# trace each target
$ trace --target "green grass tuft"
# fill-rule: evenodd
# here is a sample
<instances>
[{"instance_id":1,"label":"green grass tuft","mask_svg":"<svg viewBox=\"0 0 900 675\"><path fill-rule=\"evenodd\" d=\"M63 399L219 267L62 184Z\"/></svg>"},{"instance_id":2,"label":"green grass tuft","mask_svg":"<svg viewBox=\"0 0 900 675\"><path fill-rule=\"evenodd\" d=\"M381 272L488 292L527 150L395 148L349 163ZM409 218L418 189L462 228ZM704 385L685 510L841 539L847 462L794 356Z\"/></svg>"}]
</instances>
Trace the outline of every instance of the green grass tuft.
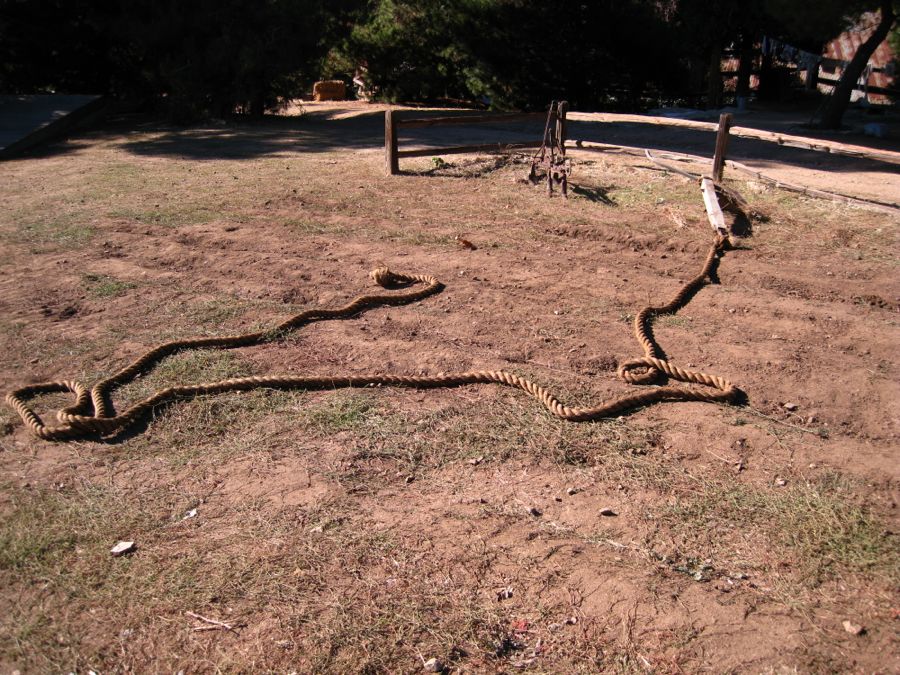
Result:
<instances>
[{"instance_id":1,"label":"green grass tuft","mask_svg":"<svg viewBox=\"0 0 900 675\"><path fill-rule=\"evenodd\" d=\"M321 434L326 435L344 431L361 429L365 425L380 419L371 393L341 391L330 394L318 405L302 406L300 416L300 422Z\"/></svg>"},{"instance_id":2,"label":"green grass tuft","mask_svg":"<svg viewBox=\"0 0 900 675\"><path fill-rule=\"evenodd\" d=\"M61 248L73 248L83 245L93 237L94 231L90 225L71 222L67 219L59 220L41 220L27 223L20 228L21 237L28 243L35 245L51 246Z\"/></svg>"},{"instance_id":3,"label":"green grass tuft","mask_svg":"<svg viewBox=\"0 0 900 675\"><path fill-rule=\"evenodd\" d=\"M836 474L826 474L813 482L799 482L782 487L768 486L751 486L729 482L710 482L688 499L680 500L669 506L664 517L674 529L679 530L693 546L713 548L706 553L715 554L716 542L706 541L708 533L734 528L771 546L775 554L788 560L803 584L814 587L827 580L853 574L878 574L895 577L900 566L900 555L877 518L854 500L848 479ZM718 553L725 555L725 548Z\"/></svg>"},{"instance_id":4,"label":"green grass tuft","mask_svg":"<svg viewBox=\"0 0 900 675\"><path fill-rule=\"evenodd\" d=\"M115 218L123 218L147 225L158 225L174 228L179 226L203 224L216 219L216 213L209 208L202 206L184 205L182 206L156 206L152 208L140 209L142 208L118 209L111 211L108 215Z\"/></svg>"},{"instance_id":5,"label":"green grass tuft","mask_svg":"<svg viewBox=\"0 0 900 675\"><path fill-rule=\"evenodd\" d=\"M118 280L111 276L98 274L85 274L82 278L82 283L87 288L88 293L98 298L107 298L119 296L136 287L135 283Z\"/></svg>"}]
</instances>

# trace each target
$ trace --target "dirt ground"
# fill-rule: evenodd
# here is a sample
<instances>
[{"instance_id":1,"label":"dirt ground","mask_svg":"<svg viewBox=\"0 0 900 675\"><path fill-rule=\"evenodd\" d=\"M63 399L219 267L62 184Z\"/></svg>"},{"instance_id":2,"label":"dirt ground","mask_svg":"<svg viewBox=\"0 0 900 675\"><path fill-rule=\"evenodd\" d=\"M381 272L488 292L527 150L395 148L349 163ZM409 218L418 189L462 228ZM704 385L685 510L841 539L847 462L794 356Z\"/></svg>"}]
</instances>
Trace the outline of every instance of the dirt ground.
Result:
<instances>
[{"instance_id":1,"label":"dirt ground","mask_svg":"<svg viewBox=\"0 0 900 675\"><path fill-rule=\"evenodd\" d=\"M830 672L888 673L900 670L898 574L898 345L897 216L798 197L737 178L732 182L758 213L751 236L723 256L717 277L678 314L657 319L654 334L672 363L725 376L747 394L744 404L665 403L586 425L558 421L522 392L486 385L446 390L259 391L202 398L163 408L134 432L110 441L51 443L36 440L8 407L0 420L0 672L421 672L430 658L447 672L785 673ZM429 373L502 368L539 380L568 402L585 405L635 390L614 376L618 362L642 355L630 322L643 305L666 302L700 267L712 237L697 186L635 157L578 153L568 202L520 181L527 165L497 158L453 157L403 161L404 176L386 177L377 135L332 115L181 130L132 116L0 168L0 389L54 379L96 380L164 340L266 328L305 308L337 306L374 288L366 273L380 262L400 271L432 273L447 284L444 292L410 306L373 309L352 320L315 323L273 345L178 354L115 395L118 408L162 386L251 374ZM133 554L114 558L108 551L120 539L137 542ZM52 396L35 402L48 420L65 398Z\"/></svg>"}]
</instances>

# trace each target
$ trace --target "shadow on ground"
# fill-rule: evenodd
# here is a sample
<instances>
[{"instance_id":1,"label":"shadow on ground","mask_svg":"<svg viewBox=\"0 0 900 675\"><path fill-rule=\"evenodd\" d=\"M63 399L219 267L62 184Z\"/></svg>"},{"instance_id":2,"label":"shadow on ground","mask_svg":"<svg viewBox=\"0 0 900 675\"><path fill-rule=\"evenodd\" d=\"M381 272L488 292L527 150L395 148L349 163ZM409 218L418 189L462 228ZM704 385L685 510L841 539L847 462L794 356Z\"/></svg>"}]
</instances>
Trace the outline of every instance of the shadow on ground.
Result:
<instances>
[{"instance_id":1,"label":"shadow on ground","mask_svg":"<svg viewBox=\"0 0 900 675\"><path fill-rule=\"evenodd\" d=\"M715 132L630 122L612 123L574 121L569 124L568 135L569 139L609 144L640 147L663 151L680 152L712 157L715 144ZM881 172L893 174L898 173L898 166L887 162L827 153L783 146L763 140L731 137L727 157L739 161L753 161L761 166L789 165L805 169L840 173L853 172ZM852 143L863 144L863 139L853 138ZM804 134L794 130L785 133ZM840 142L851 142L842 138Z\"/></svg>"},{"instance_id":2,"label":"shadow on ground","mask_svg":"<svg viewBox=\"0 0 900 675\"><path fill-rule=\"evenodd\" d=\"M595 187L586 187L572 184L570 188L573 194L584 198L596 203L601 203L610 206L615 206L619 205L613 199L609 197L608 192L611 188Z\"/></svg>"},{"instance_id":3,"label":"shadow on ground","mask_svg":"<svg viewBox=\"0 0 900 675\"><path fill-rule=\"evenodd\" d=\"M129 115L108 121L103 128L85 131L68 140L52 144L28 154L23 158L60 155L73 152L99 141L107 140L136 155L206 160L225 159L242 160L282 154L328 152L338 150L375 150L384 147L383 110L357 111L343 115L338 111L316 111L298 116L267 116L261 120L238 119L189 128L177 127L143 116ZM629 122L609 123L572 120L569 125L569 139L712 156L715 140L714 132ZM890 163L792 148L754 139L731 138L728 157L740 161L754 161L758 166L787 165L803 169L839 173L866 172L897 173L897 166ZM503 126L488 124L400 130L401 147L433 148L438 157L442 146L490 143L507 144L540 139L543 123L511 123ZM446 111L403 111L408 116L460 115L473 114ZM858 144L866 139L853 138Z\"/></svg>"}]
</instances>

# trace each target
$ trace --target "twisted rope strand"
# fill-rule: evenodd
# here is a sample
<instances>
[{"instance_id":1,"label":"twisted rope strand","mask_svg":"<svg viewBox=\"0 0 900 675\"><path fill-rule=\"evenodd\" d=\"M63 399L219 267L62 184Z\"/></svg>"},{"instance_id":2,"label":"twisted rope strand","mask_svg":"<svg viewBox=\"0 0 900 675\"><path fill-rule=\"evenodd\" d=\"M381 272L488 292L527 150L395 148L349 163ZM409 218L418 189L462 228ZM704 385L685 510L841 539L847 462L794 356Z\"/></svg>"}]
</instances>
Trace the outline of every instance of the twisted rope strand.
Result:
<instances>
[{"instance_id":1,"label":"twisted rope strand","mask_svg":"<svg viewBox=\"0 0 900 675\"><path fill-rule=\"evenodd\" d=\"M699 274L684 285L668 304L643 308L634 321L635 336L644 349L644 357L629 360L618 366L617 375L630 384L648 384L658 381L663 375L681 382L705 385L709 391L677 386L660 386L614 399L589 408L566 406L544 387L525 378L502 370L476 371L425 376L384 375L293 376L242 377L193 385L180 385L161 389L116 415L109 397L112 391L150 370L163 358L182 350L205 348L235 348L275 341L303 325L316 321L351 317L377 306L409 304L440 292L444 286L434 276L398 274L381 266L370 273L374 281L385 288L401 285L423 284L421 288L402 293L360 296L340 308L307 310L287 319L270 331L228 336L177 340L154 347L132 363L88 389L77 381L65 380L28 385L9 393L5 399L36 436L45 440L68 440L120 433L163 403L204 395L261 388L305 390L376 386L423 388L454 387L482 383L494 383L521 389L540 402L554 415L567 421L587 421L617 415L627 410L663 401L694 401L723 402L735 400L740 392L732 383L721 377L678 367L661 358L662 352L652 337L651 322L655 316L677 312L705 284L727 244L727 238L717 237ZM25 402L39 395L68 391L76 396L73 405L57 411L58 426L48 426Z\"/></svg>"}]
</instances>

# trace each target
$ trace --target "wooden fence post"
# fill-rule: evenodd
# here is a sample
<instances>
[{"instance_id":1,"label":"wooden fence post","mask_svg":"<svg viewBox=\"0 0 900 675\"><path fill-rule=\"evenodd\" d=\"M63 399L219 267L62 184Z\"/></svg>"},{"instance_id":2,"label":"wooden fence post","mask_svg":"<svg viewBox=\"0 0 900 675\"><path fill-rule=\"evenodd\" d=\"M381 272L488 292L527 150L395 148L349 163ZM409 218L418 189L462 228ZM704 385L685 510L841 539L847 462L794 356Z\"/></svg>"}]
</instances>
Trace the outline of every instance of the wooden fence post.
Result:
<instances>
[{"instance_id":1,"label":"wooden fence post","mask_svg":"<svg viewBox=\"0 0 900 675\"><path fill-rule=\"evenodd\" d=\"M566 117L568 109L568 105L567 101L560 101L557 105L556 113L557 123L557 136L560 146L564 152L567 129Z\"/></svg>"},{"instance_id":2,"label":"wooden fence post","mask_svg":"<svg viewBox=\"0 0 900 675\"><path fill-rule=\"evenodd\" d=\"M729 139L729 131L732 124L732 114L725 113L720 115L716 141L715 152L713 160L712 176L715 181L720 181L722 180Z\"/></svg>"},{"instance_id":3,"label":"wooden fence post","mask_svg":"<svg viewBox=\"0 0 900 675\"><path fill-rule=\"evenodd\" d=\"M397 118L393 115L393 111L389 109L385 113L385 154L386 170L389 175L397 175L400 173L398 155L397 122Z\"/></svg>"}]
</instances>

